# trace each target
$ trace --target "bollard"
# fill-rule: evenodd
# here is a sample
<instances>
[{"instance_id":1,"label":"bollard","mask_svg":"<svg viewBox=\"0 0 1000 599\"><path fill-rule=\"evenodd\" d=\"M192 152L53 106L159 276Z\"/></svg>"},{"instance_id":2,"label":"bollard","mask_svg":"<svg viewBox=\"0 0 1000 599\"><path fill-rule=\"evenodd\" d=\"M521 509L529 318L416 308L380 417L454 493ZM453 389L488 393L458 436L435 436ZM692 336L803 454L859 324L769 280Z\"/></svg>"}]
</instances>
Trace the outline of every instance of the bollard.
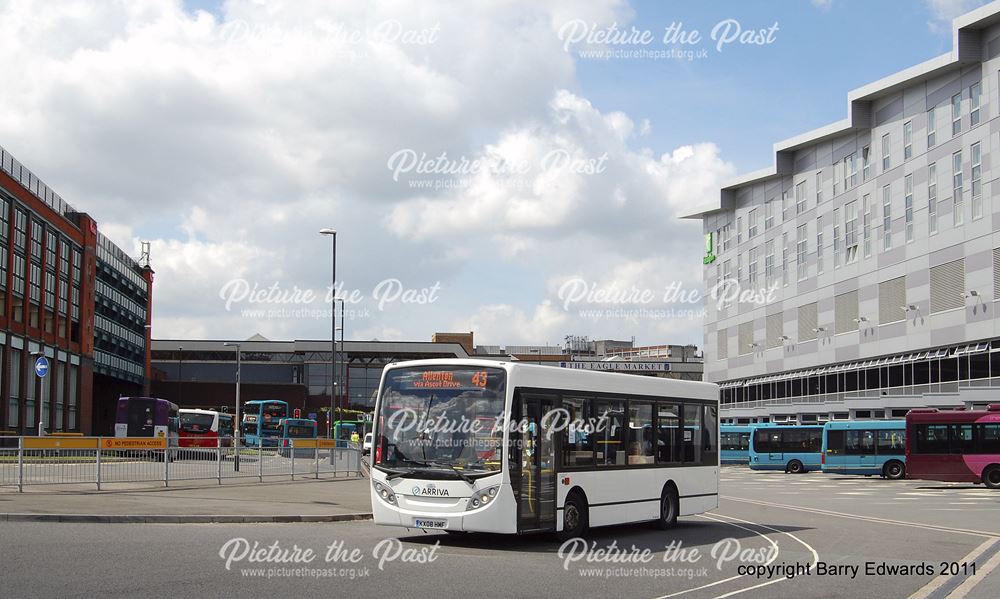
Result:
<instances>
[{"instance_id":1,"label":"bollard","mask_svg":"<svg viewBox=\"0 0 1000 599\"><path fill-rule=\"evenodd\" d=\"M18 491L19 493L23 492L23 436L18 438Z\"/></svg>"},{"instance_id":2,"label":"bollard","mask_svg":"<svg viewBox=\"0 0 1000 599\"><path fill-rule=\"evenodd\" d=\"M101 489L101 458L102 438L98 436L98 445L96 451L96 486L98 491L102 490Z\"/></svg>"}]
</instances>

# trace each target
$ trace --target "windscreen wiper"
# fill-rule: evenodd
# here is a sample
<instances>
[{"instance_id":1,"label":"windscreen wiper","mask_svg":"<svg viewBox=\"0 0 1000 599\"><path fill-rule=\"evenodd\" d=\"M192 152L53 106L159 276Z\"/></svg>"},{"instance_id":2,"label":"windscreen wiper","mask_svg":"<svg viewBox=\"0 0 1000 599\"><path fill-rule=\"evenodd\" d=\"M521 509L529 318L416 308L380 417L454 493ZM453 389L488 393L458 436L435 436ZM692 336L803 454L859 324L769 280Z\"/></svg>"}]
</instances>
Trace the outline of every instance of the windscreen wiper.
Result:
<instances>
[{"instance_id":1,"label":"windscreen wiper","mask_svg":"<svg viewBox=\"0 0 1000 599\"><path fill-rule=\"evenodd\" d=\"M430 462L432 465L440 467L446 467L452 470L457 476L470 485L474 484L474 480L470 477L456 468L453 464L444 462Z\"/></svg>"}]
</instances>

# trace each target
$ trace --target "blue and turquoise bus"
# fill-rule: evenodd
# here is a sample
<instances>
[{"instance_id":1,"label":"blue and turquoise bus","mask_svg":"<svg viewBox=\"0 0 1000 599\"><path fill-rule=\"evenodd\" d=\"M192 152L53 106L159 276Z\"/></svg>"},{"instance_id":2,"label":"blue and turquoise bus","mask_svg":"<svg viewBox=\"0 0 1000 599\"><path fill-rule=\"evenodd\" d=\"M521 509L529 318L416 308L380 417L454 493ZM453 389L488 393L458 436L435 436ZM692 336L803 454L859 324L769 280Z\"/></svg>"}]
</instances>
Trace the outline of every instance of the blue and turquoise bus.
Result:
<instances>
[{"instance_id":1,"label":"blue and turquoise bus","mask_svg":"<svg viewBox=\"0 0 1000 599\"><path fill-rule=\"evenodd\" d=\"M879 475L885 478L896 480L905 478L905 451L906 441L905 420L896 421L851 421L829 422L824 426L822 471L829 473L864 475Z\"/></svg>"},{"instance_id":2,"label":"blue and turquoise bus","mask_svg":"<svg viewBox=\"0 0 1000 599\"><path fill-rule=\"evenodd\" d=\"M288 402L277 400L252 400L245 403L242 409L242 426L241 435L243 444L251 447L256 446L277 447L281 432L280 421L288 416Z\"/></svg>"},{"instance_id":3,"label":"blue and turquoise bus","mask_svg":"<svg viewBox=\"0 0 1000 599\"><path fill-rule=\"evenodd\" d=\"M821 468L823 425L787 425L761 424L753 427L749 452L749 467L755 470L782 470L788 473L801 473Z\"/></svg>"},{"instance_id":4,"label":"blue and turquoise bus","mask_svg":"<svg viewBox=\"0 0 1000 599\"><path fill-rule=\"evenodd\" d=\"M720 429L720 443L721 451L720 460L722 464L740 464L745 465L749 463L749 451L750 439L752 432L752 426L722 425Z\"/></svg>"}]
</instances>

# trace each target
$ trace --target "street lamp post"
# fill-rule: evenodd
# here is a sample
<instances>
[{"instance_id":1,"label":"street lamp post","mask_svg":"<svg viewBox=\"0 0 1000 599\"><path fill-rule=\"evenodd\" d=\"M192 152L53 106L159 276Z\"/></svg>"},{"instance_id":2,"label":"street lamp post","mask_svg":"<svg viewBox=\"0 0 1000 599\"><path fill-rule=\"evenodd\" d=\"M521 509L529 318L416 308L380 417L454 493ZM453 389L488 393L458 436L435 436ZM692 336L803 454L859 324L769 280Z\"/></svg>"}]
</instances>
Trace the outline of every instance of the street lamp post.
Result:
<instances>
[{"instance_id":1,"label":"street lamp post","mask_svg":"<svg viewBox=\"0 0 1000 599\"><path fill-rule=\"evenodd\" d=\"M327 235L331 237L332 243L331 292L332 297L331 306L331 366L332 370L331 375L331 393L330 418L334 417L334 405L336 393L337 381L336 310L336 241L337 230L330 228L323 228L318 232L322 235ZM329 428L330 439L334 439L334 427L331 420ZM339 401L338 403L338 413L339 411Z\"/></svg>"},{"instance_id":2,"label":"street lamp post","mask_svg":"<svg viewBox=\"0 0 1000 599\"><path fill-rule=\"evenodd\" d=\"M179 369L178 380L178 404L182 404L182 394L183 372L183 347L179 345L178 350Z\"/></svg>"},{"instance_id":3,"label":"street lamp post","mask_svg":"<svg viewBox=\"0 0 1000 599\"><path fill-rule=\"evenodd\" d=\"M235 403L236 407L235 412L234 441L234 470L239 472L239 463L240 430L241 426L239 413L240 407L240 392L241 370L241 352L240 343L229 342L225 342L223 346L231 347L235 347L236 353L236 378Z\"/></svg>"}]
</instances>

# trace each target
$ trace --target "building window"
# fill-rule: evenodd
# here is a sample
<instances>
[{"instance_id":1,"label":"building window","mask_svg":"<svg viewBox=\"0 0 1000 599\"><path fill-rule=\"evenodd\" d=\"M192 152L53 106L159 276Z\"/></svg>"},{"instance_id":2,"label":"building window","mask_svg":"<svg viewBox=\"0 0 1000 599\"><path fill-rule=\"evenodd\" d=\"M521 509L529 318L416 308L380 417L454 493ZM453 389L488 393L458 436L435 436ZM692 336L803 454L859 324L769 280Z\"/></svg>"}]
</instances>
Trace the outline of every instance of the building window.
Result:
<instances>
[{"instance_id":1,"label":"building window","mask_svg":"<svg viewBox=\"0 0 1000 599\"><path fill-rule=\"evenodd\" d=\"M25 289L25 282L26 260L24 256L19 253L15 252L13 259L13 291L15 295L23 297Z\"/></svg>"},{"instance_id":2,"label":"building window","mask_svg":"<svg viewBox=\"0 0 1000 599\"><path fill-rule=\"evenodd\" d=\"M979 124L980 120L981 84L977 82L970 87L970 126L973 127Z\"/></svg>"},{"instance_id":3,"label":"building window","mask_svg":"<svg viewBox=\"0 0 1000 599\"><path fill-rule=\"evenodd\" d=\"M6 242L9 234L9 208L10 210L9 202L4 198L0 197L0 241Z\"/></svg>"},{"instance_id":4,"label":"building window","mask_svg":"<svg viewBox=\"0 0 1000 599\"><path fill-rule=\"evenodd\" d=\"M904 161L909 160L912 156L912 121L907 121L904 125Z\"/></svg>"},{"instance_id":5,"label":"building window","mask_svg":"<svg viewBox=\"0 0 1000 599\"><path fill-rule=\"evenodd\" d=\"M10 359L10 370L8 423L9 427L19 426L19 413L20 385L22 376L21 371L21 350L16 349L12 349ZM30 421L26 421L26 426L30 426Z\"/></svg>"},{"instance_id":6,"label":"building window","mask_svg":"<svg viewBox=\"0 0 1000 599\"><path fill-rule=\"evenodd\" d=\"M755 208L749 211L748 220L748 240L756 236L758 231L758 209Z\"/></svg>"},{"instance_id":7,"label":"building window","mask_svg":"<svg viewBox=\"0 0 1000 599\"><path fill-rule=\"evenodd\" d=\"M890 154L891 148L890 134L887 133L882 136L882 170L885 171L889 170L891 166Z\"/></svg>"},{"instance_id":8,"label":"building window","mask_svg":"<svg viewBox=\"0 0 1000 599\"><path fill-rule=\"evenodd\" d=\"M935 112L935 108L931 107L927 112L927 143L928 149L932 148L936 142L936 131Z\"/></svg>"},{"instance_id":9,"label":"building window","mask_svg":"<svg viewBox=\"0 0 1000 599\"><path fill-rule=\"evenodd\" d=\"M756 247L749 250L748 263L748 283L751 289L756 289L757 283L758 250Z\"/></svg>"},{"instance_id":10,"label":"building window","mask_svg":"<svg viewBox=\"0 0 1000 599\"><path fill-rule=\"evenodd\" d=\"M15 218L14 222L15 228L15 247L23 252L26 251L27 214L23 211L19 209L15 209Z\"/></svg>"},{"instance_id":11,"label":"building window","mask_svg":"<svg viewBox=\"0 0 1000 599\"><path fill-rule=\"evenodd\" d=\"M884 249L887 250L892 247L891 238L891 192L890 185L883 186L883 229Z\"/></svg>"},{"instance_id":12,"label":"building window","mask_svg":"<svg viewBox=\"0 0 1000 599\"><path fill-rule=\"evenodd\" d=\"M903 308L907 305L905 283L905 277L900 277L879 283L878 294L879 292L879 324L881 325L904 320L906 313Z\"/></svg>"},{"instance_id":13,"label":"building window","mask_svg":"<svg viewBox=\"0 0 1000 599\"><path fill-rule=\"evenodd\" d=\"M788 222L790 215L790 200L789 193L787 190L782 192L782 216L783 222Z\"/></svg>"},{"instance_id":14,"label":"building window","mask_svg":"<svg viewBox=\"0 0 1000 599\"><path fill-rule=\"evenodd\" d=\"M958 226L964 223L963 179L962 164L962 152L959 150L953 154L952 167L953 165L953 191L954 213L954 225Z\"/></svg>"},{"instance_id":15,"label":"building window","mask_svg":"<svg viewBox=\"0 0 1000 599\"><path fill-rule=\"evenodd\" d=\"M743 275L743 270L742 265L743 265L741 253L737 253L736 260L737 258L736 275L736 279L738 284L742 286L744 280Z\"/></svg>"},{"instance_id":16,"label":"building window","mask_svg":"<svg viewBox=\"0 0 1000 599\"><path fill-rule=\"evenodd\" d=\"M788 233L782 233L782 260L780 268L782 275L782 282L783 286L788 286L788 268L789 264L788 247Z\"/></svg>"},{"instance_id":17,"label":"building window","mask_svg":"<svg viewBox=\"0 0 1000 599\"><path fill-rule=\"evenodd\" d=\"M834 269L838 268L841 264L841 240L840 236L841 232L840 221L840 214L839 209L834 209L833 214L833 234L834 256Z\"/></svg>"},{"instance_id":18,"label":"building window","mask_svg":"<svg viewBox=\"0 0 1000 599\"><path fill-rule=\"evenodd\" d=\"M937 187L936 164L930 164L928 168L928 226L929 234L934 234L938 231L937 208Z\"/></svg>"},{"instance_id":19,"label":"building window","mask_svg":"<svg viewBox=\"0 0 1000 599\"><path fill-rule=\"evenodd\" d=\"M772 240L766 242L765 247L765 277L766 285L770 288L774 283L774 242Z\"/></svg>"},{"instance_id":20,"label":"building window","mask_svg":"<svg viewBox=\"0 0 1000 599\"><path fill-rule=\"evenodd\" d=\"M796 185L795 189L796 215L806 212L806 195L805 182L803 181Z\"/></svg>"},{"instance_id":21,"label":"building window","mask_svg":"<svg viewBox=\"0 0 1000 599\"><path fill-rule=\"evenodd\" d=\"M824 270L823 257L823 217L818 215L817 220L816 238L817 270L817 274L821 274Z\"/></svg>"},{"instance_id":22,"label":"building window","mask_svg":"<svg viewBox=\"0 0 1000 599\"><path fill-rule=\"evenodd\" d=\"M845 191L856 186L858 182L857 179L857 157L856 152L845 157L845 171L844 175L845 179Z\"/></svg>"},{"instance_id":23,"label":"building window","mask_svg":"<svg viewBox=\"0 0 1000 599\"><path fill-rule=\"evenodd\" d=\"M952 96L952 136L958 135L961 131L961 93Z\"/></svg>"},{"instance_id":24,"label":"building window","mask_svg":"<svg viewBox=\"0 0 1000 599\"><path fill-rule=\"evenodd\" d=\"M774 226L775 210L774 206L775 202L773 198L765 201L765 231L770 229Z\"/></svg>"},{"instance_id":25,"label":"building window","mask_svg":"<svg viewBox=\"0 0 1000 599\"><path fill-rule=\"evenodd\" d=\"M965 282L964 259L960 259L955 261L939 265L930 268L930 313L936 313L948 310L962 308L965 304Z\"/></svg>"},{"instance_id":26,"label":"building window","mask_svg":"<svg viewBox=\"0 0 1000 599\"><path fill-rule=\"evenodd\" d=\"M971 197L972 213L973 219L977 219L983 217L983 200L981 186L981 146L978 141L971 146Z\"/></svg>"},{"instance_id":27,"label":"building window","mask_svg":"<svg viewBox=\"0 0 1000 599\"><path fill-rule=\"evenodd\" d=\"M870 146L867 145L862 148L862 180L867 181L870 177Z\"/></svg>"},{"instance_id":28,"label":"building window","mask_svg":"<svg viewBox=\"0 0 1000 599\"><path fill-rule=\"evenodd\" d=\"M822 202L822 171L818 171L816 175L816 205L819 206Z\"/></svg>"},{"instance_id":29,"label":"building window","mask_svg":"<svg viewBox=\"0 0 1000 599\"><path fill-rule=\"evenodd\" d=\"M913 201L912 174L907 174L904 179L904 194L905 238L907 243L912 242L914 238L913 233Z\"/></svg>"},{"instance_id":30,"label":"building window","mask_svg":"<svg viewBox=\"0 0 1000 599\"><path fill-rule=\"evenodd\" d=\"M798 225L797 232L797 274L798 280L802 280L806 278L807 274L807 224Z\"/></svg>"},{"instance_id":31,"label":"building window","mask_svg":"<svg viewBox=\"0 0 1000 599\"><path fill-rule=\"evenodd\" d=\"M803 305L798 308L798 341L802 342L816 339L818 331L817 305L815 302Z\"/></svg>"},{"instance_id":32,"label":"building window","mask_svg":"<svg viewBox=\"0 0 1000 599\"><path fill-rule=\"evenodd\" d=\"M857 259L858 250L857 227L857 202L853 201L845 205L845 236L846 258L846 263L854 263Z\"/></svg>"},{"instance_id":33,"label":"building window","mask_svg":"<svg viewBox=\"0 0 1000 599\"><path fill-rule=\"evenodd\" d=\"M872 221L870 195L866 193L863 197L863 229L862 231L863 235L864 257L868 259L871 255L871 227Z\"/></svg>"},{"instance_id":34,"label":"building window","mask_svg":"<svg viewBox=\"0 0 1000 599\"><path fill-rule=\"evenodd\" d=\"M41 222L36 220L32 220L31 227L31 256L34 261L40 262L42 257L43 226Z\"/></svg>"},{"instance_id":35,"label":"building window","mask_svg":"<svg viewBox=\"0 0 1000 599\"><path fill-rule=\"evenodd\" d=\"M741 243L742 245L743 237L743 221L742 217L737 217L737 249Z\"/></svg>"}]
</instances>

